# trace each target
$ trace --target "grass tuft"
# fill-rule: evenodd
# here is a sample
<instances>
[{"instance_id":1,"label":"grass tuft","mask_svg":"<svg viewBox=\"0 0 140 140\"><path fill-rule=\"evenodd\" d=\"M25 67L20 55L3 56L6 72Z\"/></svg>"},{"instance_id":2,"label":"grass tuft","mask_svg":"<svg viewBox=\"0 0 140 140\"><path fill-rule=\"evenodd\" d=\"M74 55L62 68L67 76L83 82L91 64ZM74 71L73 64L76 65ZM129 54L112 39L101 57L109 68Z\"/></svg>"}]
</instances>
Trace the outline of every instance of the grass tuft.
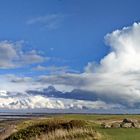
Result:
<instances>
[{"instance_id":1,"label":"grass tuft","mask_svg":"<svg viewBox=\"0 0 140 140\"><path fill-rule=\"evenodd\" d=\"M72 129L81 128L85 127L86 123L85 121L79 120L73 120L69 121L65 120L61 120L51 119L53 120L49 120L43 123L43 122L36 123L28 126L28 127L21 129L18 131L14 133L4 140L17 140L21 139L24 140L28 140L33 137L43 135L41 134L47 133L45 134L52 133L53 133L60 129L61 130L67 130L64 132L70 132L68 131L72 132Z\"/></svg>"}]
</instances>

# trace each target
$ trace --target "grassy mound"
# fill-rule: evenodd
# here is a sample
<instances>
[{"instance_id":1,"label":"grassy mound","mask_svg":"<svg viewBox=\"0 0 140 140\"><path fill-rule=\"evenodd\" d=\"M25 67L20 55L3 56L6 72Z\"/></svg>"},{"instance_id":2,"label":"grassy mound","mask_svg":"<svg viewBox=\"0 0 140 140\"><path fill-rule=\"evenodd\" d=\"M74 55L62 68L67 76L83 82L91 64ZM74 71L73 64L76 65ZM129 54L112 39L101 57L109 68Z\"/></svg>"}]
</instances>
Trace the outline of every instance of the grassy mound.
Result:
<instances>
[{"instance_id":1,"label":"grassy mound","mask_svg":"<svg viewBox=\"0 0 140 140\"><path fill-rule=\"evenodd\" d=\"M23 129L21 129L4 140L29 140L34 137L37 137L41 135L46 134L48 136L50 136L50 133L54 136L58 134L58 131L64 132L63 135L63 137L71 137L73 135L74 137L77 136L79 137L79 135L92 135L92 132L88 132L87 130L83 129L85 127L86 123L85 121L77 120L65 121L67 120L50 120L44 123L42 122L35 124L34 124ZM78 130L80 131L77 131Z\"/></svg>"}]
</instances>

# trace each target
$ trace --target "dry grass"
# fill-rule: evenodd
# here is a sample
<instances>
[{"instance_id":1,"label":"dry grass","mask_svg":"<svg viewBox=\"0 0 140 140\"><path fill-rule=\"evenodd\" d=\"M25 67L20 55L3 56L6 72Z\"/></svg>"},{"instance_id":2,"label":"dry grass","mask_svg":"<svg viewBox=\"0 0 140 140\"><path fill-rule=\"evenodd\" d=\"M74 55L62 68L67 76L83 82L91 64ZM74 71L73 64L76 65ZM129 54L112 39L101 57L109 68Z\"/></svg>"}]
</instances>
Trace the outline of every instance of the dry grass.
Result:
<instances>
[{"instance_id":1,"label":"dry grass","mask_svg":"<svg viewBox=\"0 0 140 140\"><path fill-rule=\"evenodd\" d=\"M101 135L97 132L95 130L91 129L77 128L77 129L75 128L73 129L67 130L63 129L59 129L52 132L47 133L49 134L43 134L45 135L38 136L32 139L33 140L99 140L101 139Z\"/></svg>"},{"instance_id":2,"label":"dry grass","mask_svg":"<svg viewBox=\"0 0 140 140\"><path fill-rule=\"evenodd\" d=\"M81 120L60 120L53 119L43 122L42 121L37 123L34 123L27 125L26 129L25 127L19 130L11 135L7 138L4 140L29 140L36 137L36 139L34 140L65 140L65 139L69 140L78 139L80 138L81 140L85 138L86 138L86 140L94 140L99 138L99 134L91 129L87 129L86 125L88 124L85 121ZM88 136L88 139L87 138Z\"/></svg>"}]
</instances>

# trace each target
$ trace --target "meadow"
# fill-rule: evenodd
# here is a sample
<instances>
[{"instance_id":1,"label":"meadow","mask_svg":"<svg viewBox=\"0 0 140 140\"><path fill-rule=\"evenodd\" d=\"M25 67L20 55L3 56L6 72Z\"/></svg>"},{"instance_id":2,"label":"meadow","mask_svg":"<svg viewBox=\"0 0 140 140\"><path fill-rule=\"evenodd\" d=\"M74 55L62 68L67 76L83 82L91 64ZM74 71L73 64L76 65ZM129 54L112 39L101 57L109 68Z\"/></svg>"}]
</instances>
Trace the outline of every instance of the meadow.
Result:
<instances>
[{"instance_id":1,"label":"meadow","mask_svg":"<svg viewBox=\"0 0 140 140\"><path fill-rule=\"evenodd\" d=\"M60 115L56 115L54 116L52 115L48 117L47 116L24 120L19 121L16 125L15 128L15 132L11 133L5 140L139 140L140 138L140 128L106 128L106 129L101 127L101 123L105 122L120 121L124 119L124 118L133 119L140 121L140 115L100 115L80 114L62 114Z\"/></svg>"}]
</instances>

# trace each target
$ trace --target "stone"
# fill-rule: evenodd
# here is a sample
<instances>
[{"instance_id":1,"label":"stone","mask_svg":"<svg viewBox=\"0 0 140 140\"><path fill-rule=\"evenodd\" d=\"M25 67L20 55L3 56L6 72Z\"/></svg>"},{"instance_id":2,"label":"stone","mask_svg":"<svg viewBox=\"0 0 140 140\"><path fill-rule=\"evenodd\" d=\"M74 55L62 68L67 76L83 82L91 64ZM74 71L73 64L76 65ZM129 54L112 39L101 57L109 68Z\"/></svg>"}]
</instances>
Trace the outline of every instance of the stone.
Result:
<instances>
[{"instance_id":1,"label":"stone","mask_svg":"<svg viewBox=\"0 0 140 140\"><path fill-rule=\"evenodd\" d=\"M132 126L133 128L132 123L121 123L121 127L124 128L132 128Z\"/></svg>"},{"instance_id":2,"label":"stone","mask_svg":"<svg viewBox=\"0 0 140 140\"><path fill-rule=\"evenodd\" d=\"M134 122L130 119L125 118L123 121L123 123L131 123Z\"/></svg>"},{"instance_id":3,"label":"stone","mask_svg":"<svg viewBox=\"0 0 140 140\"><path fill-rule=\"evenodd\" d=\"M137 122L133 122L132 125L134 128L140 128L140 124Z\"/></svg>"},{"instance_id":4,"label":"stone","mask_svg":"<svg viewBox=\"0 0 140 140\"><path fill-rule=\"evenodd\" d=\"M121 122L116 122L118 121L110 123L105 123L105 122L101 124L101 127L104 128L140 128L140 122L139 124L138 120L132 119L133 120L129 119L125 119Z\"/></svg>"}]
</instances>

